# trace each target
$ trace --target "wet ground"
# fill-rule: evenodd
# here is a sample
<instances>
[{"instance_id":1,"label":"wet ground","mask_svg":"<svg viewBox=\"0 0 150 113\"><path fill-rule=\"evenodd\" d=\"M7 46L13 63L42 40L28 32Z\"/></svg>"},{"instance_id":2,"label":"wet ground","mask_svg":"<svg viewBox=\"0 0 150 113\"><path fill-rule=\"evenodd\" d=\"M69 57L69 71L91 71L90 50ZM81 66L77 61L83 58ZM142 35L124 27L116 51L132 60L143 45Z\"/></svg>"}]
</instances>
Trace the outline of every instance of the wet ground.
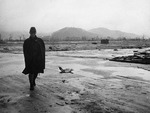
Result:
<instances>
[{"instance_id":1,"label":"wet ground","mask_svg":"<svg viewBox=\"0 0 150 113\"><path fill-rule=\"evenodd\" d=\"M19 53L0 53L0 113L65 113L149 113L150 109L150 76L149 65L135 64L114 62L106 60L115 56L133 54L133 49L126 50L122 50L114 51L109 49L107 50L95 50L91 51L87 50L81 51L54 52L46 52L46 66L45 73L38 76L37 81L37 85L34 91L30 91L29 88L28 77L21 73L24 67L24 63L23 54ZM73 74L69 73L59 73L58 65L64 68L73 68Z\"/></svg>"}]
</instances>

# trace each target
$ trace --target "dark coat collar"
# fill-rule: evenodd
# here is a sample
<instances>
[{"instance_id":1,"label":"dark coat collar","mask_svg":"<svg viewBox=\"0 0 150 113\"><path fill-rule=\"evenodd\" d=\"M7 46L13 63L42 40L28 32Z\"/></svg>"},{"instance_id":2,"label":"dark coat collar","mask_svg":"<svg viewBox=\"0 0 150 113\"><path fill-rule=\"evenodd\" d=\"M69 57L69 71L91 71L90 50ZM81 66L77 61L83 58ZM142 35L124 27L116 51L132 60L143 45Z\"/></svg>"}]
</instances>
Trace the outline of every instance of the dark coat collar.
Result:
<instances>
[{"instance_id":1,"label":"dark coat collar","mask_svg":"<svg viewBox=\"0 0 150 113\"><path fill-rule=\"evenodd\" d=\"M38 38L35 34L35 37L33 39L30 35L29 39L31 40L35 40L35 42Z\"/></svg>"}]
</instances>

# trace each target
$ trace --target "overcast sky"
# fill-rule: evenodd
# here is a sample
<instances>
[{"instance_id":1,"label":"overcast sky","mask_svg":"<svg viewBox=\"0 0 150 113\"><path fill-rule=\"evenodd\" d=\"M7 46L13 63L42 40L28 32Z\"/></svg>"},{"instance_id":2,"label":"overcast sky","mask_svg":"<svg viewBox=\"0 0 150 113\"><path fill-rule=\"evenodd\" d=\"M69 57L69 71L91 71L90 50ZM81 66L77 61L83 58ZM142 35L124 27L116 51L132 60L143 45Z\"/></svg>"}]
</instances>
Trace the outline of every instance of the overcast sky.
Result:
<instances>
[{"instance_id":1,"label":"overcast sky","mask_svg":"<svg viewBox=\"0 0 150 113\"><path fill-rule=\"evenodd\" d=\"M79 27L88 30L94 28L103 27L114 30L118 30L139 34L146 34L150 35L150 0L0 0L0 29L2 30L13 31L20 31L25 30L23 31L28 31L31 26L35 26L36 27L38 32L52 32L56 30L60 29L64 27Z\"/></svg>"}]
</instances>

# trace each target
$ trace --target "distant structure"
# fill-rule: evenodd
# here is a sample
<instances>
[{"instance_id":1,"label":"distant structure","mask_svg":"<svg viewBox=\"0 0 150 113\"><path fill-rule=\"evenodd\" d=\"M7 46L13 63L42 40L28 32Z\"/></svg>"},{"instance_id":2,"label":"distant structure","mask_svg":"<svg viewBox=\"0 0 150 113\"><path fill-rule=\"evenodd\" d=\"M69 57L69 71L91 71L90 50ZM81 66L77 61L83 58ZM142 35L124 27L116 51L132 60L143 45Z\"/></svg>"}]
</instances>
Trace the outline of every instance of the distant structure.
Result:
<instances>
[{"instance_id":1,"label":"distant structure","mask_svg":"<svg viewBox=\"0 0 150 113\"><path fill-rule=\"evenodd\" d=\"M24 35L22 35L24 41L26 39Z\"/></svg>"},{"instance_id":2,"label":"distant structure","mask_svg":"<svg viewBox=\"0 0 150 113\"><path fill-rule=\"evenodd\" d=\"M12 41L12 35L10 33L9 40L10 41Z\"/></svg>"},{"instance_id":3,"label":"distant structure","mask_svg":"<svg viewBox=\"0 0 150 113\"><path fill-rule=\"evenodd\" d=\"M101 44L109 44L109 40L107 39L101 39Z\"/></svg>"},{"instance_id":4,"label":"distant structure","mask_svg":"<svg viewBox=\"0 0 150 113\"><path fill-rule=\"evenodd\" d=\"M1 32L0 34L0 44L6 43L5 42L2 38Z\"/></svg>"},{"instance_id":5,"label":"distant structure","mask_svg":"<svg viewBox=\"0 0 150 113\"><path fill-rule=\"evenodd\" d=\"M2 40L1 35L0 33L0 40Z\"/></svg>"},{"instance_id":6,"label":"distant structure","mask_svg":"<svg viewBox=\"0 0 150 113\"><path fill-rule=\"evenodd\" d=\"M21 35L19 38L20 42L22 39Z\"/></svg>"}]
</instances>

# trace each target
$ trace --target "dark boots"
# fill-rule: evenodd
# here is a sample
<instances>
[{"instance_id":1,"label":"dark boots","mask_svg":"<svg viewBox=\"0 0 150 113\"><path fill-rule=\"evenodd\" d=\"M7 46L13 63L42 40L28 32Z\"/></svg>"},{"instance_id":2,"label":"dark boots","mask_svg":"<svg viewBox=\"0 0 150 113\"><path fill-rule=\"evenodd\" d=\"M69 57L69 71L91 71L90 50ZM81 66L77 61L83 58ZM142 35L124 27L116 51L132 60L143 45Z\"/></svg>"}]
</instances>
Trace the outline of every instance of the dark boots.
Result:
<instances>
[{"instance_id":1,"label":"dark boots","mask_svg":"<svg viewBox=\"0 0 150 113\"><path fill-rule=\"evenodd\" d=\"M34 86L36 86L35 80L36 80L38 74L29 74L29 80L30 86L30 90L34 90Z\"/></svg>"},{"instance_id":2,"label":"dark boots","mask_svg":"<svg viewBox=\"0 0 150 113\"><path fill-rule=\"evenodd\" d=\"M35 80L36 80L38 74L34 74L34 76L33 85L36 86Z\"/></svg>"}]
</instances>

